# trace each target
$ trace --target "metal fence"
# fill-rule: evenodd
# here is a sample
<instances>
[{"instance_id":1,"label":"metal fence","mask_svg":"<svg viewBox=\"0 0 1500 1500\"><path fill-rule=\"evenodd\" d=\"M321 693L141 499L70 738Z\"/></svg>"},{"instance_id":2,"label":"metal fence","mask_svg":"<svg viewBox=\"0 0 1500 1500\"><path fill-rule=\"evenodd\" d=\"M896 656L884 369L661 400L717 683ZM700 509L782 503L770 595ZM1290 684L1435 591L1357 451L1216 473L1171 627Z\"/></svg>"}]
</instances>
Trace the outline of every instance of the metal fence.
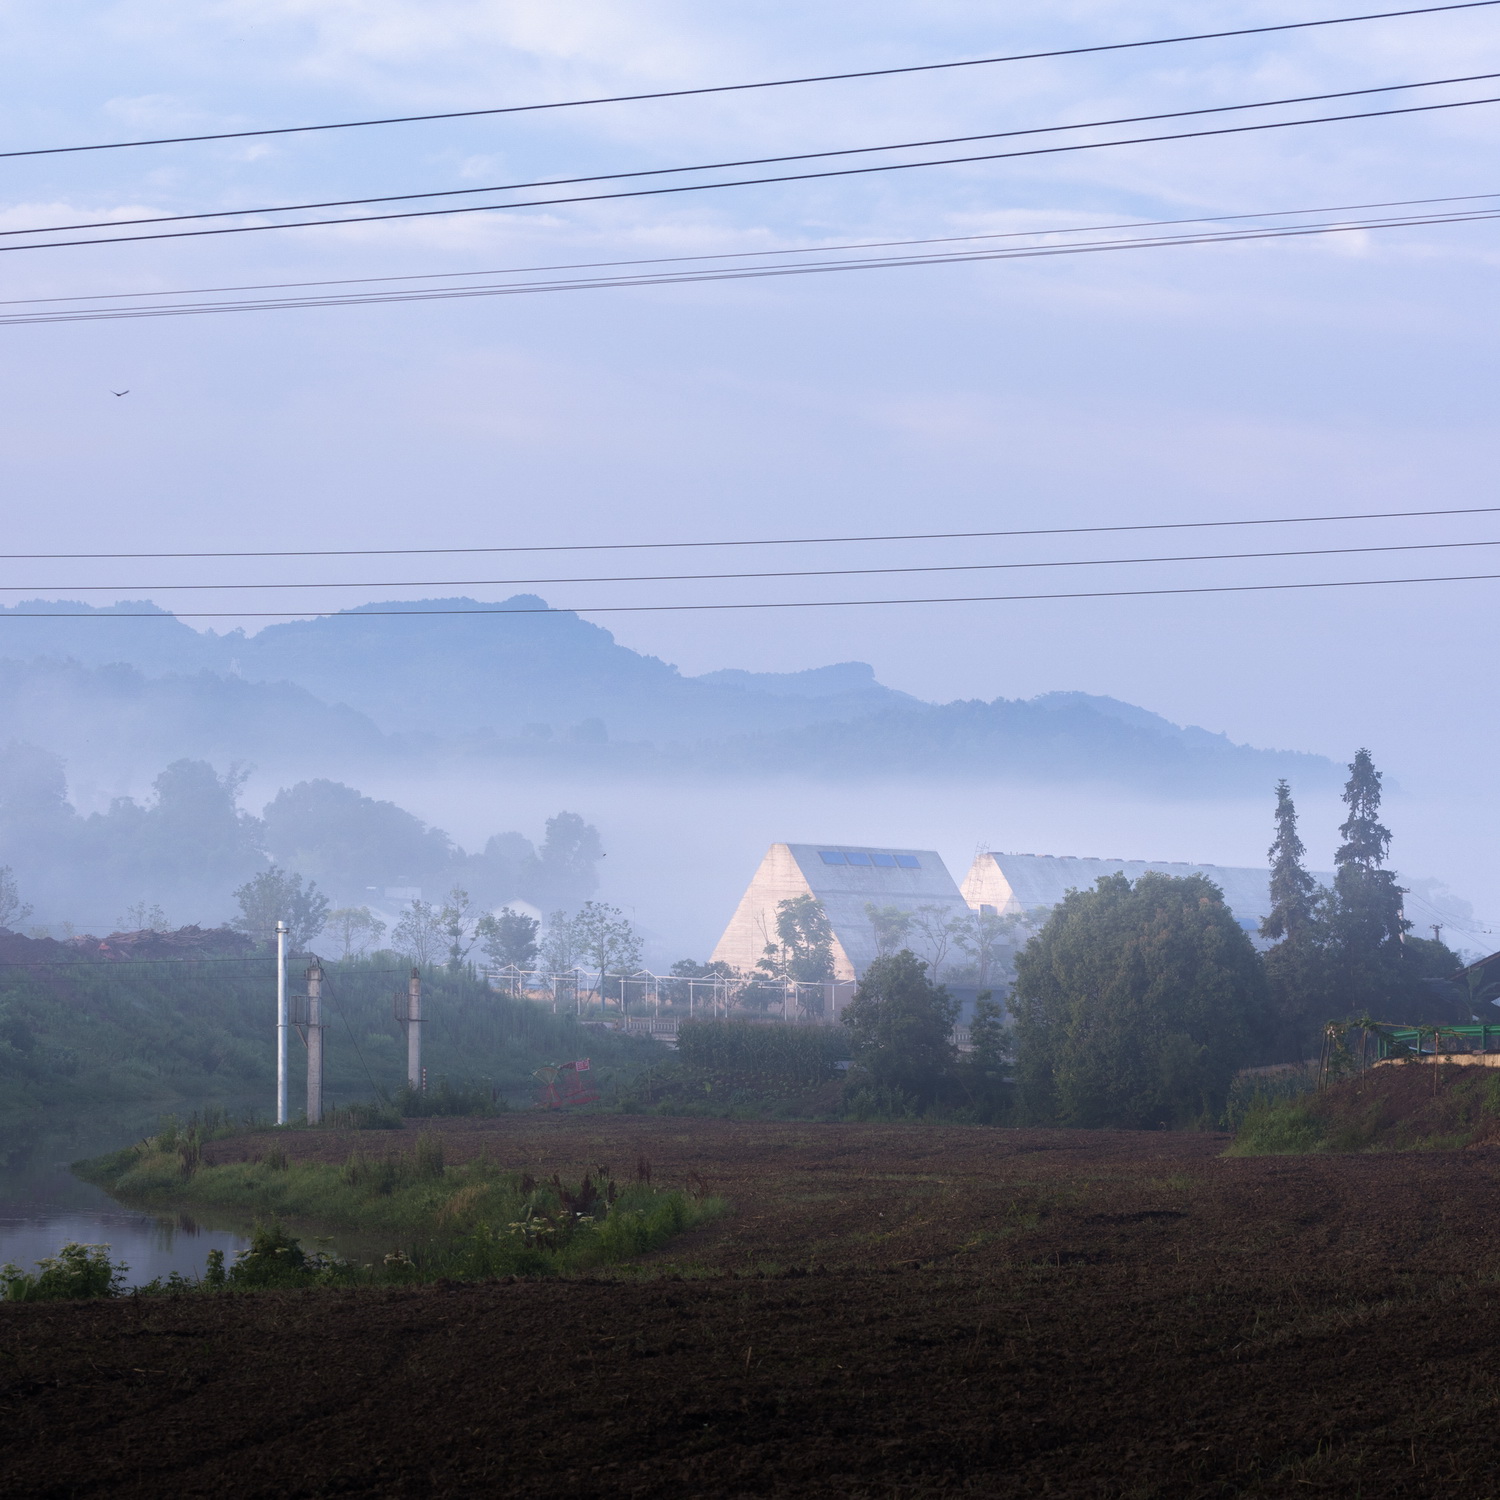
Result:
<instances>
[{"instance_id":1,"label":"metal fence","mask_svg":"<svg viewBox=\"0 0 1500 1500\"><path fill-rule=\"evenodd\" d=\"M656 974L643 970L624 975L576 968L556 974L508 967L485 971L492 988L510 997L549 1005L554 1013L573 1013L579 1016L651 1017L655 1019L760 1018L789 1022L827 1023L835 1021L854 996L856 981L772 982L716 977L702 978Z\"/></svg>"}]
</instances>

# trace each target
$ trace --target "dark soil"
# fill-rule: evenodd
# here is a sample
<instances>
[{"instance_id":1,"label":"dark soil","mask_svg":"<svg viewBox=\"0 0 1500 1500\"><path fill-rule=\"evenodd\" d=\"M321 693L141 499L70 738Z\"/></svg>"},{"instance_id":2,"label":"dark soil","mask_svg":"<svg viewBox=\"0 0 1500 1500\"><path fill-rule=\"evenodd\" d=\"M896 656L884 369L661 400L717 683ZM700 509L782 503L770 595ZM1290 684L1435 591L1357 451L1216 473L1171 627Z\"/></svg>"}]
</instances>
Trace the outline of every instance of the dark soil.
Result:
<instances>
[{"instance_id":1,"label":"dark soil","mask_svg":"<svg viewBox=\"0 0 1500 1500\"><path fill-rule=\"evenodd\" d=\"M0 1492L31 1497L579 1496L1088 1497L1493 1495L1500 1456L1500 1150L1225 1159L1225 1138L1197 1135L517 1116L491 1122L439 1121L450 1161L481 1150L537 1174L605 1164L624 1174L647 1158L657 1182L698 1182L733 1199L734 1212L618 1278L0 1307ZM383 1147L380 1135L293 1137L294 1153L334 1156ZM264 1148L249 1138L206 1150L221 1161Z\"/></svg>"}]
</instances>

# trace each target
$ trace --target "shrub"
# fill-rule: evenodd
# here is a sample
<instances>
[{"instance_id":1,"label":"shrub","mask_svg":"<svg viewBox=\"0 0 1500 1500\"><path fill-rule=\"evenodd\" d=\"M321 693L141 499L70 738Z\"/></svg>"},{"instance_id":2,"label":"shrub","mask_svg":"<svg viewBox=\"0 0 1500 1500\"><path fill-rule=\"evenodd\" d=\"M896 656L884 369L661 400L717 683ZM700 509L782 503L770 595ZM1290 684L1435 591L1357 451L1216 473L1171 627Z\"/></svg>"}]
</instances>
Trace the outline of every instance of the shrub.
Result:
<instances>
[{"instance_id":1,"label":"shrub","mask_svg":"<svg viewBox=\"0 0 1500 1500\"><path fill-rule=\"evenodd\" d=\"M35 1274L30 1274L9 1263L0 1266L0 1285L4 1290L4 1299L11 1301L42 1301L119 1296L128 1266L110 1261L109 1246L68 1243L54 1256L39 1260Z\"/></svg>"},{"instance_id":2,"label":"shrub","mask_svg":"<svg viewBox=\"0 0 1500 1500\"><path fill-rule=\"evenodd\" d=\"M420 1118L440 1116L484 1116L507 1111L509 1106L506 1101L498 1099L490 1086L473 1081L453 1085L443 1076L429 1089L414 1089L408 1084L397 1093L393 1107L399 1115L410 1118Z\"/></svg>"},{"instance_id":3,"label":"shrub","mask_svg":"<svg viewBox=\"0 0 1500 1500\"><path fill-rule=\"evenodd\" d=\"M912 1098L919 1107L931 1105L952 1088L958 1056L951 1036L959 1007L944 988L931 983L927 965L907 949L893 955L878 958L869 965L852 1001L841 1018L849 1033L856 1069L851 1073L846 1090L846 1102L872 1087Z\"/></svg>"},{"instance_id":4,"label":"shrub","mask_svg":"<svg viewBox=\"0 0 1500 1500\"><path fill-rule=\"evenodd\" d=\"M683 1065L707 1071L743 1074L771 1074L816 1085L834 1075L836 1062L848 1056L849 1037L834 1027L771 1025L722 1020L694 1020L681 1024L678 1035L677 1058Z\"/></svg>"}]
</instances>

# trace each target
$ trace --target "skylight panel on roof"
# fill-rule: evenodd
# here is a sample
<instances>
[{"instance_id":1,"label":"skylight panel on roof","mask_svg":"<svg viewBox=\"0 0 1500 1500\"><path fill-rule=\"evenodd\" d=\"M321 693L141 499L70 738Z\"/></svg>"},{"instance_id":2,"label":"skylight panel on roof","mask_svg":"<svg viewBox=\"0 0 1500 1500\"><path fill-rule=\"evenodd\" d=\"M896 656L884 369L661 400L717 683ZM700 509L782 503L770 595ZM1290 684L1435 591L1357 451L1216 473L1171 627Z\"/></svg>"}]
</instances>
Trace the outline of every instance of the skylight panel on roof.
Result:
<instances>
[{"instance_id":1,"label":"skylight panel on roof","mask_svg":"<svg viewBox=\"0 0 1500 1500\"><path fill-rule=\"evenodd\" d=\"M921 869L920 860L914 855L903 854L896 856L896 862L899 867L905 869Z\"/></svg>"},{"instance_id":2,"label":"skylight panel on roof","mask_svg":"<svg viewBox=\"0 0 1500 1500\"><path fill-rule=\"evenodd\" d=\"M870 857L867 853L859 852L847 852L844 857L849 865L868 867L872 862Z\"/></svg>"},{"instance_id":3,"label":"skylight panel on roof","mask_svg":"<svg viewBox=\"0 0 1500 1500\"><path fill-rule=\"evenodd\" d=\"M884 853L873 853L871 857L872 863L876 866L884 868L896 868L896 859L893 855Z\"/></svg>"},{"instance_id":4,"label":"skylight panel on roof","mask_svg":"<svg viewBox=\"0 0 1500 1500\"><path fill-rule=\"evenodd\" d=\"M842 865L846 863L845 856L841 851L820 851L820 858L827 865Z\"/></svg>"}]
</instances>

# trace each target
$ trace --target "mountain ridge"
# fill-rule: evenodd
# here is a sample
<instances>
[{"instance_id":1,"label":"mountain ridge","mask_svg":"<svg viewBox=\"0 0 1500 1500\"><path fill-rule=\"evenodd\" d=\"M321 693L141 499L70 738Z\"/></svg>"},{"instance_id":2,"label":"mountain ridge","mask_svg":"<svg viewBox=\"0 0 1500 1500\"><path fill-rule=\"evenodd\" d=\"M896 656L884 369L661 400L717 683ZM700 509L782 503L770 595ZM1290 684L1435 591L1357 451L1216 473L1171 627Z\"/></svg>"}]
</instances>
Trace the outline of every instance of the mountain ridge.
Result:
<instances>
[{"instance_id":1,"label":"mountain ridge","mask_svg":"<svg viewBox=\"0 0 1500 1500\"><path fill-rule=\"evenodd\" d=\"M55 601L0 607L0 707L12 737L54 748L158 763L180 755L265 761L292 775L301 767L417 761L453 756L619 774L1008 777L1112 782L1144 790L1202 793L1260 790L1283 774L1327 785L1337 770L1324 756L1243 745L1113 698L1061 690L1029 699L960 700L938 705L882 685L868 663L844 662L785 674L730 668L688 677L670 663L619 644L610 632L569 612L548 612L538 595L517 595L499 607L464 598L367 604L334 615L277 624L258 632L199 633L146 599L95 607Z\"/></svg>"}]
</instances>

